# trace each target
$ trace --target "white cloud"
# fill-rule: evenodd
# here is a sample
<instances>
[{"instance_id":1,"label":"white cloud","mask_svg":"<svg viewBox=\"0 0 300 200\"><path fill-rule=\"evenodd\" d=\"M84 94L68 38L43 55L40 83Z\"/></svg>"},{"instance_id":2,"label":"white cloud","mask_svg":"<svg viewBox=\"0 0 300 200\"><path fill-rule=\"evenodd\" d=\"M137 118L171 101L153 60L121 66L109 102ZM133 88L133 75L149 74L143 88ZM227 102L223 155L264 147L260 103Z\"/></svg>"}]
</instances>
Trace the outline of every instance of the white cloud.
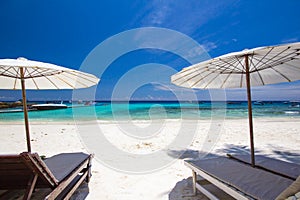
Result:
<instances>
[{"instance_id":1,"label":"white cloud","mask_svg":"<svg viewBox=\"0 0 300 200\"><path fill-rule=\"evenodd\" d=\"M170 1L155 0L151 1L148 1L148 5L138 14L138 19L135 19L135 21L140 20L143 26L158 26L162 25L164 27L169 28L180 31L188 35L192 33L210 20L215 18L219 16L227 5L231 4L231 2L221 1L217 1L212 4L210 1L200 1L196 0L184 1Z\"/></svg>"},{"instance_id":2,"label":"white cloud","mask_svg":"<svg viewBox=\"0 0 300 200\"><path fill-rule=\"evenodd\" d=\"M217 47L216 43L212 42L205 42L203 45L204 49L208 52L212 50L217 48Z\"/></svg>"},{"instance_id":3,"label":"white cloud","mask_svg":"<svg viewBox=\"0 0 300 200\"><path fill-rule=\"evenodd\" d=\"M167 18L168 13L169 15L170 10L169 3L171 2L166 2L162 3L161 1L153 1L153 9L147 17L146 19L148 24L149 22L152 25L162 25L165 21Z\"/></svg>"},{"instance_id":4,"label":"white cloud","mask_svg":"<svg viewBox=\"0 0 300 200\"><path fill-rule=\"evenodd\" d=\"M282 40L282 43L289 43L298 42L299 40L299 38L297 37L293 37L295 38L289 38Z\"/></svg>"}]
</instances>

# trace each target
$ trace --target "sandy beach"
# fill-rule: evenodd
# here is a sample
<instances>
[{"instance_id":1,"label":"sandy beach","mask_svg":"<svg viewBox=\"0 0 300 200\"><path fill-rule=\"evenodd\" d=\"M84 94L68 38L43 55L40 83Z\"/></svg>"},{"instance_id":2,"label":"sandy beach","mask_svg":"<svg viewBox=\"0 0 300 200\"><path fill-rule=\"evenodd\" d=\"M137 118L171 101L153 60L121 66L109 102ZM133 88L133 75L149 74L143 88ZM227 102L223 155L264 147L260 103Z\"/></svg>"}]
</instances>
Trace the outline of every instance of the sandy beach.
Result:
<instances>
[{"instance_id":1,"label":"sandy beach","mask_svg":"<svg viewBox=\"0 0 300 200\"><path fill-rule=\"evenodd\" d=\"M30 123L32 152L37 152L41 155L51 156L63 152L76 152L80 151L94 153L96 157L93 161L91 181L88 186L82 186L77 192L73 199L83 199L85 196L87 200L104 199L112 200L119 199L125 200L138 199L169 199L173 200L180 199L206 199L202 194L192 197L188 196L192 193L190 169L184 166L183 159L202 157L206 153L213 155L223 155L229 152L236 152L245 153L249 152L248 119L220 119L212 121L208 120L168 120L123 122L103 121L78 123L72 122L34 122ZM254 118L255 145L257 154L263 154L292 162L300 163L300 118ZM20 153L26 150L24 126L21 122L1 122L0 131L0 154ZM89 134L93 137L95 129L90 127L97 127L101 133L101 137L106 139L106 143L95 138L95 144L99 145L97 150L85 137ZM122 162L128 161L133 163L119 163L119 156L106 148L114 148L123 153ZM143 162L144 157L157 154L161 159L154 156L151 164L145 166ZM83 130L90 130L91 133L82 133ZM102 154L97 152L102 150ZM140 159L141 163L137 164Z\"/></svg>"}]
</instances>

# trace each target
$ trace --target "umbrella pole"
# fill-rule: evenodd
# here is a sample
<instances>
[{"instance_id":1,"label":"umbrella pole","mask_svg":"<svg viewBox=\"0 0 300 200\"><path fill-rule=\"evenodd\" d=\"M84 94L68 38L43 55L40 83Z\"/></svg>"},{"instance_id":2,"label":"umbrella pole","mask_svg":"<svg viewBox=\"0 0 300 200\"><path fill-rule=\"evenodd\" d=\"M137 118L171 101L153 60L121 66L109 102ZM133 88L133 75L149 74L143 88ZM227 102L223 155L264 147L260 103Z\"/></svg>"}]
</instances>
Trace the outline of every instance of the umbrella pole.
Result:
<instances>
[{"instance_id":1,"label":"umbrella pole","mask_svg":"<svg viewBox=\"0 0 300 200\"><path fill-rule=\"evenodd\" d=\"M23 67L20 67L21 82L22 92L22 96L23 108L25 124L26 133L27 147L28 152L31 152L30 137L29 127L28 116L27 103L26 94L25 85L24 74Z\"/></svg>"},{"instance_id":2,"label":"umbrella pole","mask_svg":"<svg viewBox=\"0 0 300 200\"><path fill-rule=\"evenodd\" d=\"M247 92L248 104L248 115L249 125L250 137L250 141L251 159L251 164L253 168L255 165L254 145L253 128L252 108L251 92L250 79L249 64L248 55L245 55L245 59L246 75Z\"/></svg>"}]
</instances>

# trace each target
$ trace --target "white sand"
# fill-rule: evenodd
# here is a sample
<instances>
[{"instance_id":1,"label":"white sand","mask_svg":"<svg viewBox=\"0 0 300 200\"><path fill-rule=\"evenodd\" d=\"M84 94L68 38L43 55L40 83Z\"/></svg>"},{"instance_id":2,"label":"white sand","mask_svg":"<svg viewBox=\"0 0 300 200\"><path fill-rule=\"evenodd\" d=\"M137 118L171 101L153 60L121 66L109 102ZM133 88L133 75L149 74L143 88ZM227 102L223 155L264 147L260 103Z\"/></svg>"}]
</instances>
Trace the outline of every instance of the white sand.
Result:
<instances>
[{"instance_id":1,"label":"white sand","mask_svg":"<svg viewBox=\"0 0 300 200\"><path fill-rule=\"evenodd\" d=\"M108 153L112 151L103 151L103 156L96 153L92 168L93 175L89 187L89 192L86 198L91 200L100 199L182 199L206 199L201 193L195 197L183 197L191 194L191 170L183 165L182 158L198 157L199 150L208 151L213 154L223 154L229 152L244 152L249 151L248 123L247 119L227 120L212 121L208 120L194 121L171 120L161 121L135 121L133 126L129 122L115 123L117 122L97 121L101 133L111 144L122 152L128 152L121 158L125 161L133 158L133 163L125 163L135 169L134 162L138 162L135 156L146 156L154 152L162 154L161 159L156 158L149 163L148 168L141 164L139 174L121 172L125 168L119 167L118 171L114 170L118 164L118 155ZM300 118L258 118L254 120L255 146L259 154L267 154L271 156L299 163L300 147ZM78 126L71 122L56 123L52 122L33 122L30 126L32 141L32 151L48 156L63 152L76 152L80 151L89 152L89 144L83 143L80 132L96 124L89 122L85 122ZM19 153L26 150L24 127L23 123L8 123L0 122L0 154ZM178 146L184 143L187 150L179 160L171 157L183 149L171 144L174 140L178 140ZM100 149L106 145L97 138L95 140ZM168 163L151 168L153 163L163 163L164 160ZM149 171L149 165L152 172L142 172L143 167ZM92 132L97 130L91 128ZM127 131L127 135L123 133Z\"/></svg>"}]
</instances>

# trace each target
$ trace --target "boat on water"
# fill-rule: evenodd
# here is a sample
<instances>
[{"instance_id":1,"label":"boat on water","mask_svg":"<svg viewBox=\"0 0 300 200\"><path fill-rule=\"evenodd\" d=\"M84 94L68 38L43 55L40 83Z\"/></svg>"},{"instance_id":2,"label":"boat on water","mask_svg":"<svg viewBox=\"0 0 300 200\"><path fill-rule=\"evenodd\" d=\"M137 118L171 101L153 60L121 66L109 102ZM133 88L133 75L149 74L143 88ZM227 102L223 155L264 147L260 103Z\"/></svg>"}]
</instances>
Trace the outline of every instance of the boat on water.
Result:
<instances>
[{"instance_id":1,"label":"boat on water","mask_svg":"<svg viewBox=\"0 0 300 200\"><path fill-rule=\"evenodd\" d=\"M40 110L51 110L60 109L64 109L68 108L68 106L64 104L60 103L61 104L51 103L47 103L45 104L37 104L31 105L32 110L33 109Z\"/></svg>"},{"instance_id":2,"label":"boat on water","mask_svg":"<svg viewBox=\"0 0 300 200\"><path fill-rule=\"evenodd\" d=\"M256 101L252 104L257 105L263 105L266 104L262 101Z\"/></svg>"},{"instance_id":3,"label":"boat on water","mask_svg":"<svg viewBox=\"0 0 300 200\"><path fill-rule=\"evenodd\" d=\"M294 107L299 108L300 106L300 101L290 101L290 107Z\"/></svg>"}]
</instances>

